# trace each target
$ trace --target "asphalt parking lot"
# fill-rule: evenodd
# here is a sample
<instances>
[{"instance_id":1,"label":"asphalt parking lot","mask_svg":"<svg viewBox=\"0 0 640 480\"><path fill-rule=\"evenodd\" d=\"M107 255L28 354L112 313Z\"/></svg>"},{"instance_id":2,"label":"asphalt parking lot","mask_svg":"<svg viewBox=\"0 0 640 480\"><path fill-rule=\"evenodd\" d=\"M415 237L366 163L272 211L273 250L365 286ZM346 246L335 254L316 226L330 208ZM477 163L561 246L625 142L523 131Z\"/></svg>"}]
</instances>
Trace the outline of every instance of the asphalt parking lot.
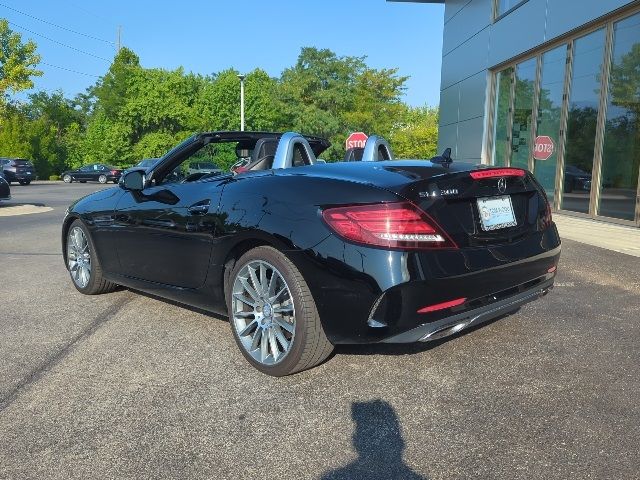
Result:
<instances>
[{"instance_id":1,"label":"asphalt parking lot","mask_svg":"<svg viewBox=\"0 0 640 480\"><path fill-rule=\"evenodd\" d=\"M60 221L68 204L75 198L104 187L96 184L43 183L12 187L13 201L0 204L0 212L11 205L36 204L51 210L21 215L0 216L0 478L271 478L313 479L468 478L640 478L640 259L567 240L564 244L556 288L550 295L510 316L439 344L340 347L321 367L282 379L267 377L249 367L235 346L227 321L127 290L96 297L82 296L72 287L60 255Z\"/></svg>"}]
</instances>

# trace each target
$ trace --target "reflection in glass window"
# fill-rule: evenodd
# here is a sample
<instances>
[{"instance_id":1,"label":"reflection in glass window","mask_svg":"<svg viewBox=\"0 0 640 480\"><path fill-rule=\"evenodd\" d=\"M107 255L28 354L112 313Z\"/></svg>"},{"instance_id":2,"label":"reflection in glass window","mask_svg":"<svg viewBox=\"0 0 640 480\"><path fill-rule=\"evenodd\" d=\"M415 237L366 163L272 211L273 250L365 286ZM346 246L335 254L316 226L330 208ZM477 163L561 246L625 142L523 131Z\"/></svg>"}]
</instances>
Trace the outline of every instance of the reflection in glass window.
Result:
<instances>
[{"instance_id":1,"label":"reflection in glass window","mask_svg":"<svg viewBox=\"0 0 640 480\"><path fill-rule=\"evenodd\" d=\"M511 143L511 166L526 169L528 169L528 160L530 155L531 131L536 72L536 59L534 58L516 65L514 107Z\"/></svg>"},{"instance_id":2,"label":"reflection in glass window","mask_svg":"<svg viewBox=\"0 0 640 480\"><path fill-rule=\"evenodd\" d=\"M538 116L536 136L549 136L555 144L554 152L547 160L534 160L534 171L535 175L545 190L549 199L553 201L555 189L555 181L561 119L567 47L564 45L543 54L542 59L542 66Z\"/></svg>"},{"instance_id":3,"label":"reflection in glass window","mask_svg":"<svg viewBox=\"0 0 640 480\"><path fill-rule=\"evenodd\" d=\"M525 2L522 0L497 0L497 4L496 15L498 17L502 15L518 5Z\"/></svg>"},{"instance_id":4,"label":"reflection in glass window","mask_svg":"<svg viewBox=\"0 0 640 480\"><path fill-rule=\"evenodd\" d=\"M513 73L513 68L509 68L497 73L495 111L494 140L492 165L507 165L508 157L509 137L508 133L509 125L509 115L511 99L511 85Z\"/></svg>"},{"instance_id":5,"label":"reflection in glass window","mask_svg":"<svg viewBox=\"0 0 640 480\"><path fill-rule=\"evenodd\" d=\"M635 220L635 209L640 163L640 14L614 24L614 39L609 86L601 176L601 187L599 215L629 220Z\"/></svg>"},{"instance_id":6,"label":"reflection in glass window","mask_svg":"<svg viewBox=\"0 0 640 480\"><path fill-rule=\"evenodd\" d=\"M600 82L604 55L605 33L603 28L574 41L574 55L565 147L565 161L563 193L561 204L562 209L589 214L591 184L598 113L599 112Z\"/></svg>"}]
</instances>

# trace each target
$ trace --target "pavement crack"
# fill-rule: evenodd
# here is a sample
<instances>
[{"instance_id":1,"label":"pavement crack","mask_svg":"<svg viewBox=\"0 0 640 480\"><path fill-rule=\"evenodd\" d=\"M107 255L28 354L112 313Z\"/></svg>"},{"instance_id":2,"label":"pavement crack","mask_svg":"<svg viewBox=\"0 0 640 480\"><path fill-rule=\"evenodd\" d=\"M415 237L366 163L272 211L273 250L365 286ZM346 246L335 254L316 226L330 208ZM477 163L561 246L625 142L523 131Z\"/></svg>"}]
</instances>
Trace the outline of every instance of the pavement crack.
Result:
<instances>
[{"instance_id":1,"label":"pavement crack","mask_svg":"<svg viewBox=\"0 0 640 480\"><path fill-rule=\"evenodd\" d=\"M19 397L20 394L43 377L49 371L64 359L82 342L91 336L103 325L123 308L133 297L129 294L125 294L124 298L122 298L105 310L99 315L88 325L70 340L66 345L49 357L40 365L35 369L26 375L12 390L2 397L0 397L0 414Z\"/></svg>"}]
</instances>

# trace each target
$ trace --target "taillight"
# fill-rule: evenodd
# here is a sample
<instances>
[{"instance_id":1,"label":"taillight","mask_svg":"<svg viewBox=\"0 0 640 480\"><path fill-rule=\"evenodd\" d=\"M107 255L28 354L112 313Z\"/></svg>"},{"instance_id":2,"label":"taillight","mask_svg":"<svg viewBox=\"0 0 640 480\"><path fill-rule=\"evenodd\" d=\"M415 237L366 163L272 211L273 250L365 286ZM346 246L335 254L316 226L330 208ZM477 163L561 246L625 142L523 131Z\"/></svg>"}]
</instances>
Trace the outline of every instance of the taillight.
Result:
<instances>
[{"instance_id":1,"label":"taillight","mask_svg":"<svg viewBox=\"0 0 640 480\"><path fill-rule=\"evenodd\" d=\"M111 175L115 175L119 173L119 171L117 170L112 170L110 171Z\"/></svg>"},{"instance_id":2,"label":"taillight","mask_svg":"<svg viewBox=\"0 0 640 480\"><path fill-rule=\"evenodd\" d=\"M425 213L409 202L346 206L326 209L322 212L323 219L336 233L347 240L359 243L390 248L457 248L455 244L437 224Z\"/></svg>"},{"instance_id":3,"label":"taillight","mask_svg":"<svg viewBox=\"0 0 640 480\"><path fill-rule=\"evenodd\" d=\"M481 170L470 172L470 176L475 180L498 177L506 177L511 176L522 177L526 174L525 170L514 168L499 168L497 169L489 169Z\"/></svg>"}]
</instances>

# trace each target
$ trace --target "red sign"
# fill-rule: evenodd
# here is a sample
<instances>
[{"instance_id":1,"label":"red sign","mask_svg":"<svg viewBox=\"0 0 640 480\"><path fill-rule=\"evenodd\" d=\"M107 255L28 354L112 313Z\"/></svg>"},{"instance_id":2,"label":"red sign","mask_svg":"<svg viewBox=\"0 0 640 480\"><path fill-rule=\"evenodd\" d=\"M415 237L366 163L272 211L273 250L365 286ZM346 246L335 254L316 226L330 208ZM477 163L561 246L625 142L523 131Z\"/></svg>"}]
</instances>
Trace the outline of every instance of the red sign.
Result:
<instances>
[{"instance_id":1,"label":"red sign","mask_svg":"<svg viewBox=\"0 0 640 480\"><path fill-rule=\"evenodd\" d=\"M534 148L534 159L539 160L547 160L554 153L555 147L554 143L551 137L547 136L539 136L535 139Z\"/></svg>"},{"instance_id":2,"label":"red sign","mask_svg":"<svg viewBox=\"0 0 640 480\"><path fill-rule=\"evenodd\" d=\"M368 137L365 133L361 132L357 132L350 134L346 141L346 149L357 148L364 148Z\"/></svg>"}]
</instances>

